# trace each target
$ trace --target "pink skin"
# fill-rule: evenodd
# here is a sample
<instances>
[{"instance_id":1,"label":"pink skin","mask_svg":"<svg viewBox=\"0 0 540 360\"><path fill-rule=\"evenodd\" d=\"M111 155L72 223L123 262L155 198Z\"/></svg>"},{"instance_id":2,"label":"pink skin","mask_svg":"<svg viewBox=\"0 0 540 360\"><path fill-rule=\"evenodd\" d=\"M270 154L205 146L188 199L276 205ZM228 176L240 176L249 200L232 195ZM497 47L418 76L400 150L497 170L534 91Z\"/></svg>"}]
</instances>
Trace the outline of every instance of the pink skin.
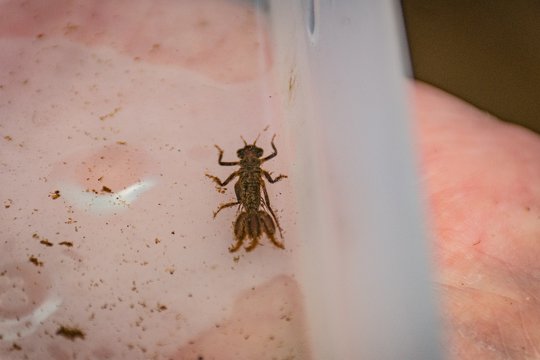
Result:
<instances>
[{"instance_id":1,"label":"pink skin","mask_svg":"<svg viewBox=\"0 0 540 360\"><path fill-rule=\"evenodd\" d=\"M540 219L540 166L538 160L540 141L537 135L517 126L505 124L459 100L423 84L416 84L414 88L414 103L417 115L422 163L422 174L427 194L435 237L435 258L438 269L438 286L443 302L443 312L446 323L449 350L455 359L540 359Z\"/></svg>"},{"instance_id":2,"label":"pink skin","mask_svg":"<svg viewBox=\"0 0 540 360\"><path fill-rule=\"evenodd\" d=\"M266 164L269 171L286 173L287 143L280 125L279 98L270 86L272 61L264 41L255 30L259 17L244 3L212 0L186 1L3 1L0 12L0 40L0 161L3 176L0 239L0 271L0 333L4 321L26 316L47 298L62 300L55 310L33 330L17 329L22 336L0 340L0 356L11 358L70 359L75 351L83 358L232 359L310 358L305 335L300 286L294 281L294 205L290 181L269 186L270 197L285 230L286 252L265 243L236 262L226 249L232 241L233 210L211 219L219 203L232 200L232 187L225 195L212 191L214 185L203 176L206 171L224 178L231 172L218 166L214 142L225 150L225 161L233 161L242 134L249 141L268 125L259 142L268 155L270 135L276 131L279 156ZM540 357L540 187L540 168L536 154L540 153L540 139L526 130L507 125L442 92L420 83L412 86L422 164L422 174L432 221L437 280L445 323L445 347L453 359L531 359ZM94 200L116 201L103 187L115 193L135 184L147 184L134 202L101 209ZM70 341L54 335L59 325L80 326L86 333L85 340ZM27 259L34 254L44 265L36 266ZM74 187L76 194L88 189L86 198L69 195ZM61 197L55 200L48 195L59 189ZM72 248L60 245L61 240L74 242ZM49 248L39 241L46 239L55 245Z\"/></svg>"}]
</instances>

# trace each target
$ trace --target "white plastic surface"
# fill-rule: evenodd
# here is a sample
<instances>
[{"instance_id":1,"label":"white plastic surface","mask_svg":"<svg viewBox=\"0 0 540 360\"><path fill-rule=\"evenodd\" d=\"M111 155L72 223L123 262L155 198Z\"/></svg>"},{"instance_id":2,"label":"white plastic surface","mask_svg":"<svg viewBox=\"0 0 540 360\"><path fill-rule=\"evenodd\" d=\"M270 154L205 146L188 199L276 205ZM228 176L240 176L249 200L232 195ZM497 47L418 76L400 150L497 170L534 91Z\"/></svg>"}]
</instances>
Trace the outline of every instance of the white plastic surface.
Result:
<instances>
[{"instance_id":1,"label":"white plastic surface","mask_svg":"<svg viewBox=\"0 0 540 360\"><path fill-rule=\"evenodd\" d=\"M437 359L437 335L426 248L405 104L403 70L393 6L387 1L264 1L218 0L168 1L135 0L106 2L70 1L51 7L40 1L0 1L0 13L9 13L0 27L0 159L1 182L0 233L0 359L232 359L236 360L295 359ZM230 208L212 217L219 204L235 200L234 184L218 191L205 172L226 179L237 167L220 167L215 143L225 150L224 161L236 161L235 151L243 145L240 136L258 143L268 155L273 134L280 154L263 165L266 170L289 177L268 187L269 196L284 231L285 250L274 247L265 236L255 251L230 253L236 209ZM79 329L79 336L64 336L62 328Z\"/></svg>"}]
</instances>

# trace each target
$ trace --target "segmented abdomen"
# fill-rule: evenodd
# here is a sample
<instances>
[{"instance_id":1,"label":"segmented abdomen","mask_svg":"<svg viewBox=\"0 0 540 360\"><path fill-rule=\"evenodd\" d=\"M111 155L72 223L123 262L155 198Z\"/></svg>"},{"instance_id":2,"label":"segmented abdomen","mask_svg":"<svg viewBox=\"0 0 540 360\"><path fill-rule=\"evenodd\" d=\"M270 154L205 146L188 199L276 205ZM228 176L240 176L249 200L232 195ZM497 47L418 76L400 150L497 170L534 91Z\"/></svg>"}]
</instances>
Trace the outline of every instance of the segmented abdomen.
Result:
<instances>
[{"instance_id":1,"label":"segmented abdomen","mask_svg":"<svg viewBox=\"0 0 540 360\"><path fill-rule=\"evenodd\" d=\"M261 201L261 195L260 182L262 181L258 172L253 173L241 174L239 180L235 186L235 190L237 194L238 199L241 203L247 212L257 211L259 209Z\"/></svg>"}]
</instances>

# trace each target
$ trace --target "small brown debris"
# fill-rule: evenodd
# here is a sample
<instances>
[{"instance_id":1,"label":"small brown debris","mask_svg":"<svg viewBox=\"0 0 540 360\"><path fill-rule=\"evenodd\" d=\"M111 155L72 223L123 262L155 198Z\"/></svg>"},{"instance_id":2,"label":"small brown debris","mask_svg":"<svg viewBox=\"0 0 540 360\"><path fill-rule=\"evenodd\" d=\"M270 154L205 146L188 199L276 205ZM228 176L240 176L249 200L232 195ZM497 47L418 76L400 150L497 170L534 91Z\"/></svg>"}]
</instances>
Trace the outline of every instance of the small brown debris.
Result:
<instances>
[{"instance_id":1,"label":"small brown debris","mask_svg":"<svg viewBox=\"0 0 540 360\"><path fill-rule=\"evenodd\" d=\"M6 208L10 208L13 203L13 200L12 199L8 199L4 201L4 207Z\"/></svg>"},{"instance_id":2,"label":"small brown debris","mask_svg":"<svg viewBox=\"0 0 540 360\"><path fill-rule=\"evenodd\" d=\"M5 135L4 138L6 141L11 141L14 139L9 135Z\"/></svg>"},{"instance_id":3,"label":"small brown debris","mask_svg":"<svg viewBox=\"0 0 540 360\"><path fill-rule=\"evenodd\" d=\"M289 322L293 319L292 318L290 314L284 314L282 315L281 315L280 319Z\"/></svg>"},{"instance_id":4,"label":"small brown debris","mask_svg":"<svg viewBox=\"0 0 540 360\"><path fill-rule=\"evenodd\" d=\"M102 176L97 179L97 180L101 182L102 181L104 177Z\"/></svg>"},{"instance_id":5,"label":"small brown debris","mask_svg":"<svg viewBox=\"0 0 540 360\"><path fill-rule=\"evenodd\" d=\"M36 266L43 266L43 262L38 259L38 258L33 255L32 255L29 257L29 261L35 265Z\"/></svg>"},{"instance_id":6,"label":"small brown debris","mask_svg":"<svg viewBox=\"0 0 540 360\"><path fill-rule=\"evenodd\" d=\"M109 187L105 186L103 186L101 190L103 192L108 193L112 193L112 191Z\"/></svg>"},{"instance_id":7,"label":"small brown debris","mask_svg":"<svg viewBox=\"0 0 540 360\"><path fill-rule=\"evenodd\" d=\"M45 35L44 33L40 33L36 35L36 38L38 39L42 39L46 36Z\"/></svg>"},{"instance_id":8,"label":"small brown debris","mask_svg":"<svg viewBox=\"0 0 540 360\"><path fill-rule=\"evenodd\" d=\"M49 194L49 198L50 197L54 200L55 200L61 197L60 192L59 190L55 190L55 191Z\"/></svg>"},{"instance_id":9,"label":"small brown debris","mask_svg":"<svg viewBox=\"0 0 540 360\"><path fill-rule=\"evenodd\" d=\"M296 80L296 75L294 72L294 70L292 70L290 74L288 86L289 94L289 101L292 100L293 95L296 87L296 83L297 79Z\"/></svg>"},{"instance_id":10,"label":"small brown debris","mask_svg":"<svg viewBox=\"0 0 540 360\"><path fill-rule=\"evenodd\" d=\"M40 243L48 247L51 247L55 244L51 243L48 239L44 239L40 240Z\"/></svg>"},{"instance_id":11,"label":"small brown debris","mask_svg":"<svg viewBox=\"0 0 540 360\"><path fill-rule=\"evenodd\" d=\"M22 347L16 343L13 343L12 346L11 350L18 351L22 350Z\"/></svg>"},{"instance_id":12,"label":"small brown debris","mask_svg":"<svg viewBox=\"0 0 540 360\"><path fill-rule=\"evenodd\" d=\"M227 190L227 188L218 186L215 187L217 191L218 192L222 194L225 194Z\"/></svg>"},{"instance_id":13,"label":"small brown debris","mask_svg":"<svg viewBox=\"0 0 540 360\"><path fill-rule=\"evenodd\" d=\"M128 142L124 141L118 140L120 141L116 141L116 144L121 145L126 145L127 143Z\"/></svg>"},{"instance_id":14,"label":"small brown debris","mask_svg":"<svg viewBox=\"0 0 540 360\"><path fill-rule=\"evenodd\" d=\"M162 304L159 304L158 302L157 307L157 311L160 312L167 310L167 306Z\"/></svg>"},{"instance_id":15,"label":"small brown debris","mask_svg":"<svg viewBox=\"0 0 540 360\"><path fill-rule=\"evenodd\" d=\"M81 330L75 327L71 327L65 326L61 325L56 332L56 335L59 335L64 337L70 340L74 341L76 338L85 339L85 333Z\"/></svg>"},{"instance_id":16,"label":"small brown debris","mask_svg":"<svg viewBox=\"0 0 540 360\"><path fill-rule=\"evenodd\" d=\"M76 31L79 29L79 26L75 24L69 23L67 23L65 27L64 25L63 31L64 29L64 34L67 35Z\"/></svg>"},{"instance_id":17,"label":"small brown debris","mask_svg":"<svg viewBox=\"0 0 540 360\"><path fill-rule=\"evenodd\" d=\"M155 238L154 242L156 243L154 244L159 244L161 241L157 238Z\"/></svg>"},{"instance_id":18,"label":"small brown debris","mask_svg":"<svg viewBox=\"0 0 540 360\"><path fill-rule=\"evenodd\" d=\"M68 247L73 247L73 243L68 241L63 241L58 244L61 245Z\"/></svg>"},{"instance_id":19,"label":"small brown debris","mask_svg":"<svg viewBox=\"0 0 540 360\"><path fill-rule=\"evenodd\" d=\"M121 109L119 106L112 111L104 115L100 116L99 117L100 120L103 121L107 119L112 117L118 113Z\"/></svg>"}]
</instances>

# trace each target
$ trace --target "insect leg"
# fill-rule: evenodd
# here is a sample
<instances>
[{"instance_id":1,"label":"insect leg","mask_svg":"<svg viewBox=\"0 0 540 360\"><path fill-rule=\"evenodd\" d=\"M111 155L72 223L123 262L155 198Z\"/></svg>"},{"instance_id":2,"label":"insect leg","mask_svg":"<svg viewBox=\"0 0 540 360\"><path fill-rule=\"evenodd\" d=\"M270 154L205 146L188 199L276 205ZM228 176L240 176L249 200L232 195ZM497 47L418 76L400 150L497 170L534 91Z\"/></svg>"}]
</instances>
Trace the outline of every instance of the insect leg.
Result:
<instances>
[{"instance_id":1,"label":"insect leg","mask_svg":"<svg viewBox=\"0 0 540 360\"><path fill-rule=\"evenodd\" d=\"M277 149L274 143L274 140L276 136L275 133L271 141L271 145L274 151L274 152L266 157L261 159L261 162L264 162L273 158L276 156L277 156Z\"/></svg>"},{"instance_id":2,"label":"insect leg","mask_svg":"<svg viewBox=\"0 0 540 360\"><path fill-rule=\"evenodd\" d=\"M266 188L264 181L261 181L261 186L263 190L265 200L265 204L267 208L275 222L279 231L281 239L282 238L283 238L282 234L282 230L278 220L271 207L268 194Z\"/></svg>"},{"instance_id":3,"label":"insect leg","mask_svg":"<svg viewBox=\"0 0 540 360\"><path fill-rule=\"evenodd\" d=\"M239 165L239 162L226 162L222 161L224 152L218 145L215 145L219 152L218 163L223 166L234 166Z\"/></svg>"},{"instance_id":4,"label":"insect leg","mask_svg":"<svg viewBox=\"0 0 540 360\"><path fill-rule=\"evenodd\" d=\"M224 204L223 204L214 212L213 217L215 218L219 212L223 209L227 208L240 204L239 202L232 202Z\"/></svg>"},{"instance_id":5,"label":"insect leg","mask_svg":"<svg viewBox=\"0 0 540 360\"><path fill-rule=\"evenodd\" d=\"M264 170L262 171L266 179L271 183L275 183L279 181L284 178L286 178L289 176L281 174L277 177L274 179L271 178L271 174Z\"/></svg>"},{"instance_id":6,"label":"insect leg","mask_svg":"<svg viewBox=\"0 0 540 360\"><path fill-rule=\"evenodd\" d=\"M205 174L207 177L211 179L215 182L220 186L226 186L234 177L238 176L238 171L234 171L225 181L222 182L218 177L209 174Z\"/></svg>"}]
</instances>

